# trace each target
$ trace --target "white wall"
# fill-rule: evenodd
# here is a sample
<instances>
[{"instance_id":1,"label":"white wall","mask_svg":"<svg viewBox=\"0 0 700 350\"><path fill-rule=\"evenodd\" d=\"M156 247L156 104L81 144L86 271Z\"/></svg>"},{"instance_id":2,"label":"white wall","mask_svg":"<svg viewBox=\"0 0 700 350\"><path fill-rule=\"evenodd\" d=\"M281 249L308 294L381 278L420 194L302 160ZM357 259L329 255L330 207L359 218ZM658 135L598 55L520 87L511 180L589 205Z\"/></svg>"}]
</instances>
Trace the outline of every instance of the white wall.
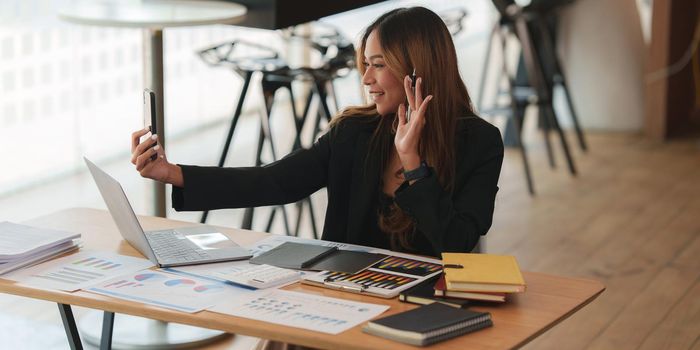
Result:
<instances>
[{"instance_id":1,"label":"white wall","mask_svg":"<svg viewBox=\"0 0 700 350\"><path fill-rule=\"evenodd\" d=\"M574 100L580 121L584 128L623 131L641 130L644 123L643 103L644 65L646 50L636 0L579 0L569 8L562 12L559 37L560 55Z\"/></svg>"}]
</instances>

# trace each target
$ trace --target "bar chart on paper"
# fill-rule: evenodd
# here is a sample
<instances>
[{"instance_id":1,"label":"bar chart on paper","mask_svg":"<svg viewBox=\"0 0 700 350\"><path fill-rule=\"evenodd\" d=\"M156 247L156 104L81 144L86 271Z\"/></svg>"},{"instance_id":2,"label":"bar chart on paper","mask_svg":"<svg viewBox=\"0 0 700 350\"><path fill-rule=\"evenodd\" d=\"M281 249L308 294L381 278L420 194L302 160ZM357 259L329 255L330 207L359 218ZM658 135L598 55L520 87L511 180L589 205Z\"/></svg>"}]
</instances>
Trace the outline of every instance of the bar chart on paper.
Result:
<instances>
[{"instance_id":1,"label":"bar chart on paper","mask_svg":"<svg viewBox=\"0 0 700 350\"><path fill-rule=\"evenodd\" d=\"M259 265L250 264L247 260L242 261L235 261L207 264L196 265L180 266L162 269L164 271L197 278L205 278L224 283L226 283L226 279L220 277L230 273L241 272L255 267Z\"/></svg>"},{"instance_id":2,"label":"bar chart on paper","mask_svg":"<svg viewBox=\"0 0 700 350\"><path fill-rule=\"evenodd\" d=\"M442 265L430 262L423 261L393 256L391 256L371 266L376 269L389 271L412 275L419 276L426 276L438 271L442 270Z\"/></svg>"},{"instance_id":3,"label":"bar chart on paper","mask_svg":"<svg viewBox=\"0 0 700 350\"><path fill-rule=\"evenodd\" d=\"M352 283L363 286L367 288L371 287L388 289L391 290L417 280L414 278L389 274L368 270L366 270L356 274L350 274L339 272L326 272L325 279L326 282L345 282Z\"/></svg>"},{"instance_id":4,"label":"bar chart on paper","mask_svg":"<svg viewBox=\"0 0 700 350\"><path fill-rule=\"evenodd\" d=\"M438 260L426 258L420 259L391 255L376 263L365 270L354 274L330 271L322 271L316 274L304 277L302 281L304 283L330 288L341 289L389 298L397 295L401 292L423 281L441 273L443 267Z\"/></svg>"},{"instance_id":5,"label":"bar chart on paper","mask_svg":"<svg viewBox=\"0 0 700 350\"><path fill-rule=\"evenodd\" d=\"M49 261L9 275L8 278L15 280L23 284L50 289L58 289L68 291L73 291L85 288L122 274L150 267L154 264L146 259L118 255L112 253L83 251L78 253L54 260Z\"/></svg>"},{"instance_id":6,"label":"bar chart on paper","mask_svg":"<svg viewBox=\"0 0 700 350\"><path fill-rule=\"evenodd\" d=\"M95 269L106 270L110 270L122 266L122 264L105 259L101 259L93 256L87 258L78 260L72 263L73 265L90 267L94 267Z\"/></svg>"}]
</instances>

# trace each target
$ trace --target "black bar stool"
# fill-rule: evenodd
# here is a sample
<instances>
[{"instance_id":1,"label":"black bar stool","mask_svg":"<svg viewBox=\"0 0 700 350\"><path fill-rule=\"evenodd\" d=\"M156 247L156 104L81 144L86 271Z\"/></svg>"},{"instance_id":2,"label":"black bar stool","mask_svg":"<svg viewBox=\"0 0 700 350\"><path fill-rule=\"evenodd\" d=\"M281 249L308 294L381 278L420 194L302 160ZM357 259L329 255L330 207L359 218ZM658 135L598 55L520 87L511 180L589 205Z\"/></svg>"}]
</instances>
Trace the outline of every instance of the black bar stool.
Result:
<instances>
[{"instance_id":1,"label":"black bar stool","mask_svg":"<svg viewBox=\"0 0 700 350\"><path fill-rule=\"evenodd\" d=\"M271 150L273 161L277 159L276 151L269 122L270 114L276 92L282 88L287 88L290 94L292 113L296 124L297 116L291 84L291 80L279 79L289 67L276 51L262 45L238 40L229 42L205 49L199 52L200 57L207 63L213 66L229 67L243 79L243 84L227 135L218 165L220 167L224 166L231 144L234 132L241 114L243 105L252 80L255 75L259 75L260 82L265 102L265 115L261 116L261 120L255 162L256 167L262 165L262 154L266 140ZM270 230L276 211L282 211L284 226L288 235L292 234L286 211L283 206L278 206L273 209L265 231ZM251 229L253 217L254 208L246 208L241 228ZM254 52L252 55L240 55L236 52L239 48ZM208 210L202 214L201 223L207 222Z\"/></svg>"},{"instance_id":2,"label":"black bar stool","mask_svg":"<svg viewBox=\"0 0 700 350\"><path fill-rule=\"evenodd\" d=\"M297 121L297 132L292 150L300 148L305 144L311 145L325 129L321 122L329 123L333 115L337 113L340 109L334 85L336 79L347 76L355 66L355 49L353 44L348 40L333 26L320 22L315 22L313 29L313 35L302 34L296 27L282 33L289 40L301 40L310 45L321 57L321 64L316 67L299 67L285 71L287 79L310 83L311 87L304 105L303 111ZM304 210L306 209L313 229L314 237L319 239L313 207L312 200L308 198L303 201L297 202L297 216L295 232L298 232ZM302 131L307 120L312 123L311 139L302 142ZM315 101L317 106L315 115L309 114ZM330 98L333 102L333 110L328 104Z\"/></svg>"},{"instance_id":3,"label":"black bar stool","mask_svg":"<svg viewBox=\"0 0 700 350\"><path fill-rule=\"evenodd\" d=\"M537 42L541 43L541 55L546 63L544 65L550 71L545 73L548 78L547 82L552 85L551 90L556 84L561 87L566 99L568 108L571 115L572 121L580 148L584 151L588 150L587 144L581 127L573 100L571 96L566 77L561 68L561 63L556 51L556 38L554 34L558 18L557 15L557 10L561 7L571 3L575 0L567 0L558 2L546 1L536 1L525 8L535 13L533 24L535 28L534 32L538 34L540 38Z\"/></svg>"},{"instance_id":4,"label":"black bar stool","mask_svg":"<svg viewBox=\"0 0 700 350\"><path fill-rule=\"evenodd\" d=\"M512 35L512 24L502 18L494 26L490 34L481 79L477 104L481 115L487 117L502 115L509 117L504 135L512 135L514 144L520 151L527 187L530 194L534 195L535 191L530 167L525 146L521 138L521 132L525 109L534 100L532 88L528 86L518 86L515 78L509 71L506 56L508 38ZM498 37L498 43L503 57L496 81L497 89L494 106L485 109L484 102L486 80L491 62L492 47ZM549 138L545 137L548 154L551 154ZM503 97L508 97L508 103L503 103L499 100ZM502 87L504 79L506 87Z\"/></svg>"},{"instance_id":5,"label":"black bar stool","mask_svg":"<svg viewBox=\"0 0 700 350\"><path fill-rule=\"evenodd\" d=\"M307 82L311 84L311 90L307 97L302 114L303 118L308 118L315 99L317 104L317 111L313 120L314 129L311 142L315 140L324 129L321 124L322 120L329 122L333 115L339 112L340 108L334 83L336 79L347 76L355 67L355 47L348 39L344 37L336 27L323 22L314 22L311 34L303 33L299 27L292 27L280 33L288 40L298 40L307 44L320 55L320 64L312 67L299 67L291 70L289 74L298 80ZM333 101L333 110L328 103L329 99ZM300 145L295 144L295 148Z\"/></svg>"},{"instance_id":6,"label":"black bar stool","mask_svg":"<svg viewBox=\"0 0 700 350\"><path fill-rule=\"evenodd\" d=\"M226 66L234 70L244 81L220 160L219 167L224 164L250 83L254 75L259 75L265 103L265 115L261 117L260 132L257 145L255 166L263 165L262 156L265 143L269 145L273 160L277 159L275 144L269 122L275 95L279 89L286 88L289 92L295 128L295 137L292 150L302 147L302 131L308 119L315 95L319 105L313 122L313 129L311 144L321 132L321 117L328 123L333 114L328 104L329 96L333 98L335 111L339 109L332 82L337 78L343 76L354 67L354 46L334 29L331 33L306 38L297 34L292 30L288 36L295 39L309 40L310 46L323 56L322 64L318 67L308 67L292 68L273 50L263 46L238 40L209 48L201 51L200 55L204 61L214 66ZM287 234L298 235L304 209L308 210L315 239L319 237L311 199L307 198L296 203L297 213L295 230L291 230L285 206L274 207L268 219L265 231L269 231L277 213L282 213ZM312 87L305 104L303 113L297 114L292 84L295 81L311 82ZM241 228L248 229L252 227L254 208L246 208ZM260 52L256 55L242 57L233 53L237 47L252 48ZM204 211L201 222L206 222L208 213Z\"/></svg>"},{"instance_id":7,"label":"black bar stool","mask_svg":"<svg viewBox=\"0 0 700 350\"><path fill-rule=\"evenodd\" d=\"M457 36L464 28L463 23L468 13L464 8L453 8L446 10L442 11L438 14L445 23L450 33L453 37Z\"/></svg>"},{"instance_id":8,"label":"black bar stool","mask_svg":"<svg viewBox=\"0 0 700 350\"><path fill-rule=\"evenodd\" d=\"M536 104L538 108L540 127L542 131L550 167L556 167L550 137L550 131L555 131L559 136L570 173L575 176L577 172L566 138L553 109L552 96L555 82L565 82L555 51L551 46L552 41L550 32L542 31L541 25L543 18L540 11L531 10L527 11L514 4L513 0L492 0L501 16L492 29L482 72L479 96L477 104L482 114L487 116L504 115L508 118L506 134L513 136L513 141L521 153L525 177L530 195L535 193L530 167L524 146L521 139L522 127L526 107L531 104ZM498 90L494 105L490 108L484 107L484 93L490 62L492 48L496 37L500 38L500 47L502 51L503 60L497 81ZM517 75L509 74L506 50L508 38L515 38L520 42L521 52ZM571 102L570 104L574 125L582 149L586 149L585 141ZM504 105L499 99L506 95L510 101ZM504 76L506 77L505 90L499 86ZM569 101L568 87L563 83L563 87Z\"/></svg>"}]
</instances>

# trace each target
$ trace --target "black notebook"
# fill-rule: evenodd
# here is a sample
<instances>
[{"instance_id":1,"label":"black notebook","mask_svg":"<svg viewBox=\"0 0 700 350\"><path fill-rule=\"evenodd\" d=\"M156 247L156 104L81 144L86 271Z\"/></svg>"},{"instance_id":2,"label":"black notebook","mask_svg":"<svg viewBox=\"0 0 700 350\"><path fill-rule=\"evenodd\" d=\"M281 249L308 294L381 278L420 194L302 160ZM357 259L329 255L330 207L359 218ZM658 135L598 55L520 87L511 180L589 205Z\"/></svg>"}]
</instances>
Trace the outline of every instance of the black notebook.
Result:
<instances>
[{"instance_id":1,"label":"black notebook","mask_svg":"<svg viewBox=\"0 0 700 350\"><path fill-rule=\"evenodd\" d=\"M340 250L336 247L331 247L291 242L286 242L274 248L251 259L249 263L256 264L265 264L285 268L318 271L326 270L353 274L363 270L381 260L387 257L385 255L356 251Z\"/></svg>"},{"instance_id":2,"label":"black notebook","mask_svg":"<svg viewBox=\"0 0 700 350\"><path fill-rule=\"evenodd\" d=\"M441 275L429 279L399 294L399 300L403 302L425 305L435 302L439 302L456 308L463 308L469 305L470 301L466 299L443 297L435 296L434 286Z\"/></svg>"},{"instance_id":3,"label":"black notebook","mask_svg":"<svg viewBox=\"0 0 700 350\"><path fill-rule=\"evenodd\" d=\"M371 321L363 328L364 332L411 345L424 346L448 339L493 325L490 313L455 308L441 303L433 303L412 310Z\"/></svg>"}]
</instances>

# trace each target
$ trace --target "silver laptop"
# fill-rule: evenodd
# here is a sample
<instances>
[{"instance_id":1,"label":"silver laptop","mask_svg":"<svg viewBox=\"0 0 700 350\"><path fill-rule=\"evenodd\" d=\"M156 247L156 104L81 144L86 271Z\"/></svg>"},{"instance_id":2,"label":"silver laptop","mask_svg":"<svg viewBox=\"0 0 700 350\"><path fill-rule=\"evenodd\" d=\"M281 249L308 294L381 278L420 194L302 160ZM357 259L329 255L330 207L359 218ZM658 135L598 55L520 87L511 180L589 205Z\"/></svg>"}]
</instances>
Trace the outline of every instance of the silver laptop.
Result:
<instances>
[{"instance_id":1,"label":"silver laptop","mask_svg":"<svg viewBox=\"0 0 700 350\"><path fill-rule=\"evenodd\" d=\"M182 228L144 232L126 196L120 183L90 161L84 157L86 163L111 214L123 238L151 261L161 267L167 267L247 259L251 257L251 253L234 242L211 226L204 225Z\"/></svg>"}]
</instances>

